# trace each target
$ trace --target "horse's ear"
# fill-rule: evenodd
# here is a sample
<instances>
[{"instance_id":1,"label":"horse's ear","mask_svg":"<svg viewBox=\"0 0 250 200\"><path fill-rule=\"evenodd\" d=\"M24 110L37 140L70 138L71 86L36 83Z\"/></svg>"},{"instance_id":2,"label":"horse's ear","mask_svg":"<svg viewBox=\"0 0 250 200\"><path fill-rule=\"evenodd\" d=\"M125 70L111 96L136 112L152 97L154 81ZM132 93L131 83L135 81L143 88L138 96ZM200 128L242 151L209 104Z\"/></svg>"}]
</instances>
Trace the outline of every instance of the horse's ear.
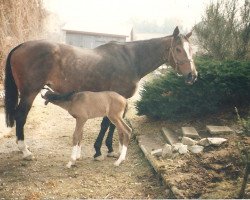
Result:
<instances>
[{"instance_id":1,"label":"horse's ear","mask_svg":"<svg viewBox=\"0 0 250 200\"><path fill-rule=\"evenodd\" d=\"M173 36L176 37L178 36L180 32L178 26L174 29Z\"/></svg>"},{"instance_id":2,"label":"horse's ear","mask_svg":"<svg viewBox=\"0 0 250 200\"><path fill-rule=\"evenodd\" d=\"M190 31L190 32L186 34L187 39L188 38L192 35L192 31Z\"/></svg>"}]
</instances>

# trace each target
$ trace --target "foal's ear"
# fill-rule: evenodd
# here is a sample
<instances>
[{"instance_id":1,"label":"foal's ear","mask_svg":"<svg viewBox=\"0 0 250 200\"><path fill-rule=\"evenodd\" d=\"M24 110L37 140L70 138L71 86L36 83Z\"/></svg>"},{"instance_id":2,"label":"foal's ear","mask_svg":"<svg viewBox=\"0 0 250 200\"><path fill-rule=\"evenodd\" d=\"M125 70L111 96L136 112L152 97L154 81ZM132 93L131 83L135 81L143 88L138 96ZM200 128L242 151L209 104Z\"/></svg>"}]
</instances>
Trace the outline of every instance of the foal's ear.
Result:
<instances>
[{"instance_id":1,"label":"foal's ear","mask_svg":"<svg viewBox=\"0 0 250 200\"><path fill-rule=\"evenodd\" d=\"M175 30L174 28L173 36L176 38L179 34L180 32L178 26L176 26Z\"/></svg>"}]
</instances>

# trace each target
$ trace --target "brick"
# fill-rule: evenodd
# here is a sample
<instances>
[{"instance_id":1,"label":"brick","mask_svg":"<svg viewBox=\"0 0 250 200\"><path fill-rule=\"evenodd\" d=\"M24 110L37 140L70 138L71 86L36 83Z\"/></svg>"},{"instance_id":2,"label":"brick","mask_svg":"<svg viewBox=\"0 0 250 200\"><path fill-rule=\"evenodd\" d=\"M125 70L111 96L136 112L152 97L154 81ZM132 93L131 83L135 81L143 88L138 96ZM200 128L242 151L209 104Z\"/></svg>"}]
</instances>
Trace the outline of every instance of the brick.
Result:
<instances>
[{"instance_id":1,"label":"brick","mask_svg":"<svg viewBox=\"0 0 250 200\"><path fill-rule=\"evenodd\" d=\"M178 134L169 129L165 127L162 127L162 132L164 137L169 144L172 145L178 142Z\"/></svg>"},{"instance_id":2,"label":"brick","mask_svg":"<svg viewBox=\"0 0 250 200\"><path fill-rule=\"evenodd\" d=\"M193 138L193 139L200 138L199 134L198 133L194 127L182 127L182 130L183 136Z\"/></svg>"},{"instance_id":3,"label":"brick","mask_svg":"<svg viewBox=\"0 0 250 200\"><path fill-rule=\"evenodd\" d=\"M234 133L234 131L228 127L226 126L215 126L207 125L206 127L210 134L214 135L218 135L229 134Z\"/></svg>"}]
</instances>

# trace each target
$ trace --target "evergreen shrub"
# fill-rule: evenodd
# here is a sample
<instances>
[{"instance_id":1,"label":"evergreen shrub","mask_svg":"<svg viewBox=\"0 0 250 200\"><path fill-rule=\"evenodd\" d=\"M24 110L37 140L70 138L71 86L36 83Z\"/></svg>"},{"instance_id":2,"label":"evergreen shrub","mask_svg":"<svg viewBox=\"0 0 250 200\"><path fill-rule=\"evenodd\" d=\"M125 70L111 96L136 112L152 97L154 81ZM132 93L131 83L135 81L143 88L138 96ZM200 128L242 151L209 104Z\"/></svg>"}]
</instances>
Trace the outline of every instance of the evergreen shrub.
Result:
<instances>
[{"instance_id":1,"label":"evergreen shrub","mask_svg":"<svg viewBox=\"0 0 250 200\"><path fill-rule=\"evenodd\" d=\"M176 75L174 71L171 71L163 76L145 84L141 92L141 99L135 104L139 115L146 115L150 117L164 119L177 119L182 118L197 117L217 112L226 107L231 106L233 110L236 107L241 107L249 104L250 100L250 61L222 61L222 62L209 59L197 58L195 61L198 73L198 80L192 85L185 84L183 78Z\"/></svg>"}]
</instances>

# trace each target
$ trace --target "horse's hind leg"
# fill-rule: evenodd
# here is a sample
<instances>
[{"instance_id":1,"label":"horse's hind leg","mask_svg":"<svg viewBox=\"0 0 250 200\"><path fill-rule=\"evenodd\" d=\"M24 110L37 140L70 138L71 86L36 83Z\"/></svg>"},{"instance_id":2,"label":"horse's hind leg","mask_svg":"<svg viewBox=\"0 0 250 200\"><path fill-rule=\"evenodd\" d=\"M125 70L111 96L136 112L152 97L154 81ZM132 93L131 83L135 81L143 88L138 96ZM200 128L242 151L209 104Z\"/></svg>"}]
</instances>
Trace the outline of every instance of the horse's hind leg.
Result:
<instances>
[{"instance_id":1,"label":"horse's hind leg","mask_svg":"<svg viewBox=\"0 0 250 200\"><path fill-rule=\"evenodd\" d=\"M29 112L35 97L37 93L35 93L31 95L21 95L20 101L17 108L15 113L16 127L16 132L18 147L20 151L22 151L24 160L25 159L29 159L28 160L32 159L32 154L28 149L24 141L24 125L25 125L28 113Z\"/></svg>"},{"instance_id":2,"label":"horse's hind leg","mask_svg":"<svg viewBox=\"0 0 250 200\"><path fill-rule=\"evenodd\" d=\"M106 142L105 142L108 149L108 153L107 156L110 157L118 157L119 155L119 154L114 152L113 147L113 135L116 127L115 126L113 123L110 123L108 135L106 139Z\"/></svg>"},{"instance_id":3,"label":"horse's hind leg","mask_svg":"<svg viewBox=\"0 0 250 200\"><path fill-rule=\"evenodd\" d=\"M96 152L94 156L95 160L99 160L97 161L103 160L103 157L101 155L101 150L100 150L101 148L103 139L108 128L110 124L110 119L109 121L108 117L104 117L101 124L101 129L94 145L95 150Z\"/></svg>"}]
</instances>

